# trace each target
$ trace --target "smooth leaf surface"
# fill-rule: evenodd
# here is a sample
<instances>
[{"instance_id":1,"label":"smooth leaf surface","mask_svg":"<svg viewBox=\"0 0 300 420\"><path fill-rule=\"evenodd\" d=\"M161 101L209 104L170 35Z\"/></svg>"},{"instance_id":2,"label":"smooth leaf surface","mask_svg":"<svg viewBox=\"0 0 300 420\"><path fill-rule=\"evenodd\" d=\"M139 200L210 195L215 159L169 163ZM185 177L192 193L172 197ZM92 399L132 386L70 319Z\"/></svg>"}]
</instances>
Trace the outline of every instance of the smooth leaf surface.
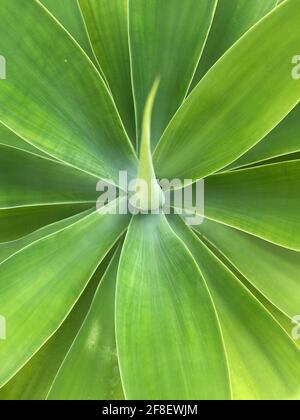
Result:
<instances>
[{"instance_id":1,"label":"smooth leaf surface","mask_svg":"<svg viewBox=\"0 0 300 420\"><path fill-rule=\"evenodd\" d=\"M0 264L6 259L17 252L26 247L32 243L38 240L64 228L74 223L90 213L95 209L90 209L70 217L58 221L54 223L51 223L27 235L15 240L7 242L0 243Z\"/></svg>"},{"instance_id":2,"label":"smooth leaf surface","mask_svg":"<svg viewBox=\"0 0 300 420\"><path fill-rule=\"evenodd\" d=\"M80 10L77 0L65 0L61 1L53 0L40 0L43 5L53 14L64 27L74 38L88 55L92 61L96 61L93 53L83 17Z\"/></svg>"},{"instance_id":3,"label":"smooth leaf surface","mask_svg":"<svg viewBox=\"0 0 300 420\"><path fill-rule=\"evenodd\" d=\"M300 396L300 353L294 342L262 305L258 301L228 269L209 250L178 218L171 224L179 236L184 240L197 262L211 293L219 318L223 334L228 360L234 399L255 399L262 400L293 399L298 400Z\"/></svg>"},{"instance_id":4,"label":"smooth leaf surface","mask_svg":"<svg viewBox=\"0 0 300 420\"><path fill-rule=\"evenodd\" d=\"M60 231L39 240L11 257L0 265L0 300L1 314L6 318L7 326L7 339L0 342L0 358L5 361L0 370L0 385L4 384L29 360L60 326L80 296L97 267L126 227L130 217L107 214L107 206L100 211L95 212Z\"/></svg>"},{"instance_id":5,"label":"smooth leaf surface","mask_svg":"<svg viewBox=\"0 0 300 420\"><path fill-rule=\"evenodd\" d=\"M86 203L84 204L64 204L45 206L36 206L18 207L0 210L0 243L11 241L13 241L29 234L45 226L59 221L88 209L92 207L90 203Z\"/></svg>"},{"instance_id":6,"label":"smooth leaf surface","mask_svg":"<svg viewBox=\"0 0 300 420\"><path fill-rule=\"evenodd\" d=\"M97 178L60 163L50 160L10 147L0 145L0 209L12 207L52 204L66 204L90 202L90 208L96 201L98 193L96 191Z\"/></svg>"},{"instance_id":7,"label":"smooth leaf surface","mask_svg":"<svg viewBox=\"0 0 300 420\"><path fill-rule=\"evenodd\" d=\"M100 280L103 274L111 256L109 252L109 254L100 265L94 275L76 304L60 328L30 360L4 387L0 389L0 400L45 400L48 394L54 379L85 318Z\"/></svg>"},{"instance_id":8,"label":"smooth leaf surface","mask_svg":"<svg viewBox=\"0 0 300 420\"><path fill-rule=\"evenodd\" d=\"M291 339L268 313L230 273L210 255L207 261L201 253L202 267L202 272L208 284L217 308L222 328L231 371L233 394L234 399L292 399L299 400L300 396L299 379L300 364L299 351ZM236 331L240 331L237 344Z\"/></svg>"},{"instance_id":9,"label":"smooth leaf surface","mask_svg":"<svg viewBox=\"0 0 300 420\"><path fill-rule=\"evenodd\" d=\"M162 133L177 109L181 104L187 92L199 60L212 20L216 4L215 0L208 1L188 0L170 0L166 1L158 0L145 1L141 0L129 0L129 25L132 74L136 111L138 138L140 138L143 111L148 94L156 78L160 77L161 81L152 121L152 145L156 145Z\"/></svg>"},{"instance_id":10,"label":"smooth leaf surface","mask_svg":"<svg viewBox=\"0 0 300 420\"><path fill-rule=\"evenodd\" d=\"M248 30L276 6L278 0L218 0L217 6L213 22L202 56L192 83L193 89L207 72L226 51Z\"/></svg>"},{"instance_id":11,"label":"smooth leaf surface","mask_svg":"<svg viewBox=\"0 0 300 420\"><path fill-rule=\"evenodd\" d=\"M201 240L212 252L242 283L252 294L266 309L276 320L287 333L291 337L291 331L294 326L293 321L289 315L285 315L287 314L277 306L275 306L267 296L262 294L262 292L251 283L233 264L225 254L220 251L213 243L208 240L206 236L202 234L194 228L194 232L196 232L201 239ZM299 340L293 339L296 345L300 348L300 344ZM286 287L284 291L286 293Z\"/></svg>"},{"instance_id":12,"label":"smooth leaf surface","mask_svg":"<svg viewBox=\"0 0 300 420\"><path fill-rule=\"evenodd\" d=\"M24 0L3 0L0 12L0 51L8 63L7 78L1 85L0 110L0 120L30 143L51 155L100 178L108 178L117 183L119 169L128 170L130 175L135 173L136 157L122 125L111 96L98 71L68 34L39 3L33 0L26 2L26 13L24 18Z\"/></svg>"},{"instance_id":13,"label":"smooth leaf surface","mask_svg":"<svg viewBox=\"0 0 300 420\"><path fill-rule=\"evenodd\" d=\"M40 156L47 157L47 155L31 145L18 136L2 124L0 122L0 145L4 145L14 147L18 149L36 154Z\"/></svg>"},{"instance_id":14,"label":"smooth leaf surface","mask_svg":"<svg viewBox=\"0 0 300 420\"><path fill-rule=\"evenodd\" d=\"M300 399L300 344L292 338L292 320L299 308L300 229L299 216L300 167L298 138L300 85L292 76L292 57L299 52L300 26L300 0L287 0L275 9L275 0L28 0L0 0L0 51L7 63L7 79L0 81L0 314L5 317L7 338L0 341L0 399L185 399L219 400L232 399ZM176 215L115 215L114 202L95 212L96 184L100 177L118 185L120 170L126 170L129 178L205 179L204 223L194 227L196 234ZM150 109L159 77L161 86L151 122ZM133 146L144 137L144 150L140 145L140 167ZM155 78L156 84L145 110L145 102ZM194 76L194 85L202 79L185 101ZM272 13L248 30L273 8ZM119 239L128 227L125 242ZM146 115L142 136L142 113Z\"/></svg>"},{"instance_id":15,"label":"smooth leaf surface","mask_svg":"<svg viewBox=\"0 0 300 420\"><path fill-rule=\"evenodd\" d=\"M226 170L249 165L266 160L291 154L300 151L300 106L298 105L274 130L252 149L239 159L227 167Z\"/></svg>"},{"instance_id":16,"label":"smooth leaf surface","mask_svg":"<svg viewBox=\"0 0 300 420\"><path fill-rule=\"evenodd\" d=\"M89 312L53 383L48 399L53 400L117 400L124 399L118 364L118 360L116 348L115 329L115 293L118 265L120 253L118 250L107 270L99 286Z\"/></svg>"},{"instance_id":17,"label":"smooth leaf surface","mask_svg":"<svg viewBox=\"0 0 300 420\"><path fill-rule=\"evenodd\" d=\"M206 219L204 223L194 228L215 246L242 274L246 279L283 312L292 318L298 313L300 306L300 284L299 280L300 264L300 253L277 246L248 234L224 225Z\"/></svg>"},{"instance_id":18,"label":"smooth leaf surface","mask_svg":"<svg viewBox=\"0 0 300 420\"><path fill-rule=\"evenodd\" d=\"M205 185L205 215L209 218L237 228L282 246L300 251L300 221L299 217L300 199L300 161L290 161L254 168L241 170L212 176L207 179Z\"/></svg>"},{"instance_id":19,"label":"smooth leaf surface","mask_svg":"<svg viewBox=\"0 0 300 420\"><path fill-rule=\"evenodd\" d=\"M200 179L227 165L239 157L265 137L294 107L300 101L300 84L291 77L292 66L290 61L299 47L300 28L299 24L300 10L298 0L289 0L278 7L250 31L226 53L201 81L176 114L163 136L154 154L154 161L157 176L161 178ZM280 31L274 31L275 27L280 27Z\"/></svg>"},{"instance_id":20,"label":"smooth leaf surface","mask_svg":"<svg viewBox=\"0 0 300 420\"><path fill-rule=\"evenodd\" d=\"M128 34L128 0L119 0L115 1L107 0L80 0L80 6L85 20L96 57L103 71L129 136L134 144L136 135L135 130L135 118L131 79Z\"/></svg>"},{"instance_id":21,"label":"smooth leaf surface","mask_svg":"<svg viewBox=\"0 0 300 420\"><path fill-rule=\"evenodd\" d=\"M252 164L252 165L245 167L248 168L254 167L267 165L269 164L285 162L289 161L298 160L300 159L300 152L295 152L297 153L293 153L285 155L284 155L274 158L264 161ZM237 169L241 169L243 168L239 168Z\"/></svg>"},{"instance_id":22,"label":"smooth leaf surface","mask_svg":"<svg viewBox=\"0 0 300 420\"><path fill-rule=\"evenodd\" d=\"M216 315L209 295L200 273L192 257L183 244L172 231L163 215L134 216L129 228L122 252L118 275L116 305L116 326L117 346L123 387L126 399L229 399L230 394L225 355Z\"/></svg>"}]
</instances>

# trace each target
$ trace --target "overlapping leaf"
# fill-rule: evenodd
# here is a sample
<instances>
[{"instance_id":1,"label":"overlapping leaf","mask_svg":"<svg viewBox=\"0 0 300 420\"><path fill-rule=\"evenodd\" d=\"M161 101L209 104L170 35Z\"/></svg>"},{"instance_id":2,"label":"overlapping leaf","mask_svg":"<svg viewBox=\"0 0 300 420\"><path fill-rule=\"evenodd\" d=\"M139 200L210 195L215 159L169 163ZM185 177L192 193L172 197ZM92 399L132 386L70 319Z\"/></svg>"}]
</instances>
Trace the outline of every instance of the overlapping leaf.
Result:
<instances>
[{"instance_id":1,"label":"overlapping leaf","mask_svg":"<svg viewBox=\"0 0 300 420\"><path fill-rule=\"evenodd\" d=\"M293 399L298 400L300 396L299 384L300 360L300 353L293 341L266 310L245 287L189 230L177 216L176 220L170 220L175 231L185 242L197 262L212 295L220 321L226 349L234 399Z\"/></svg>"},{"instance_id":2,"label":"overlapping leaf","mask_svg":"<svg viewBox=\"0 0 300 420\"><path fill-rule=\"evenodd\" d=\"M281 157L288 160L289 156L288 155L300 151L300 106L298 105L284 120L281 124L280 124L256 146L239 159L230 165L226 170L249 165L259 162L277 157Z\"/></svg>"},{"instance_id":3,"label":"overlapping leaf","mask_svg":"<svg viewBox=\"0 0 300 420\"><path fill-rule=\"evenodd\" d=\"M300 10L298 0L290 0L283 3L245 35L235 46L224 55L202 80L177 113L165 132L154 154L157 177L172 179L177 177L196 180L212 173L235 160L265 137L294 107L300 101L300 84L291 77L291 60L299 47L300 25L299 27ZM274 27L280 27L280 31L274 31Z\"/></svg>"},{"instance_id":4,"label":"overlapping leaf","mask_svg":"<svg viewBox=\"0 0 300 420\"><path fill-rule=\"evenodd\" d=\"M0 37L0 49L9 64L7 71L7 79L1 85L0 110L0 120L35 146L55 157L72 165L102 178L110 178L117 184L119 169L127 170L132 177L135 173L135 157L110 94L96 69L68 34L37 1L26 2L26 14L24 19L23 0L3 0L0 12L0 32L10 36Z\"/></svg>"},{"instance_id":5,"label":"overlapping leaf","mask_svg":"<svg viewBox=\"0 0 300 420\"><path fill-rule=\"evenodd\" d=\"M296 250L300 251L300 221L299 214L300 198L299 194L300 188L300 161L289 161L280 163L211 176L206 180L205 189L205 213L208 217L253 234L274 243Z\"/></svg>"},{"instance_id":6,"label":"overlapping leaf","mask_svg":"<svg viewBox=\"0 0 300 420\"><path fill-rule=\"evenodd\" d=\"M207 239L234 264L237 269L261 292L272 302L292 319L298 312L300 307L300 296L297 292L299 289L300 253L277 246L253 236L224 225L206 219L204 223L194 228L203 235Z\"/></svg>"},{"instance_id":7,"label":"overlapping leaf","mask_svg":"<svg viewBox=\"0 0 300 420\"><path fill-rule=\"evenodd\" d=\"M155 79L160 76L161 81L152 120L152 144L155 146L168 123L182 102L187 92L197 65L211 24L216 4L215 0L208 1L188 0L170 0L166 1L156 0L147 1L141 0L129 0L129 21L130 43L132 74L137 123L138 138L140 137L142 118L146 99Z\"/></svg>"},{"instance_id":8,"label":"overlapping leaf","mask_svg":"<svg viewBox=\"0 0 300 420\"><path fill-rule=\"evenodd\" d=\"M62 25L76 40L79 44L89 56L91 60L95 60L88 35L86 29L85 23L80 10L77 0L65 0L61 1L53 0L40 0L43 5L55 16Z\"/></svg>"},{"instance_id":9,"label":"overlapping leaf","mask_svg":"<svg viewBox=\"0 0 300 420\"><path fill-rule=\"evenodd\" d=\"M97 286L110 259L110 253L103 261L99 267L76 304L60 328L30 360L0 391L0 400L44 400L47 396L56 375L85 318L93 298Z\"/></svg>"},{"instance_id":10,"label":"overlapping leaf","mask_svg":"<svg viewBox=\"0 0 300 420\"><path fill-rule=\"evenodd\" d=\"M0 300L1 314L7 319L7 339L0 342L0 357L6 361L0 372L0 384L2 385L10 379L46 341L58 328L75 304L100 262L126 227L128 222L128 216L118 216L106 214L108 208L104 208L99 212L94 212L62 230L41 239L24 248L0 265Z\"/></svg>"},{"instance_id":11,"label":"overlapping leaf","mask_svg":"<svg viewBox=\"0 0 300 420\"><path fill-rule=\"evenodd\" d=\"M217 319L207 290L196 264L184 245L172 231L163 215L135 216L129 228L121 256L117 285L116 314L117 345L121 374L125 396L130 399L227 399L230 395L225 356ZM207 379L213 377L213 382Z\"/></svg>"},{"instance_id":12,"label":"overlapping leaf","mask_svg":"<svg viewBox=\"0 0 300 420\"><path fill-rule=\"evenodd\" d=\"M16 240L29 234L43 227L53 223L58 222L92 207L90 203L85 203L83 204L64 204L40 206L30 206L9 208L0 210L0 243L2 243Z\"/></svg>"},{"instance_id":13,"label":"overlapping leaf","mask_svg":"<svg viewBox=\"0 0 300 420\"><path fill-rule=\"evenodd\" d=\"M0 144L3 145L14 147L20 150L22 150L36 154L40 156L47 157L47 155L31 145L18 136L2 124L0 124Z\"/></svg>"},{"instance_id":14,"label":"overlapping leaf","mask_svg":"<svg viewBox=\"0 0 300 420\"><path fill-rule=\"evenodd\" d=\"M158 177L199 179L223 168L227 170L282 156L287 160L299 149L298 140L300 84L291 77L291 60L299 48L300 26L299 0L288 0L266 17L239 40L244 33L275 6L276 0L222 0L216 1L180 0L86 0L41 0L54 17L37 1L10 0L1 0L0 19L0 51L7 60L7 79L0 87L0 313L7 319L7 339L0 342L0 387L0 399L45 398L51 388L49 399L150 399L299 399L300 367L299 351L290 336L291 318L299 308L298 286L300 235L299 213L300 161L295 160L210 176L206 179L205 210L208 219L197 228L199 238L176 216L136 216L131 222L121 256L117 253L103 278L104 258L128 225L130 217L107 214L107 206L98 213L88 207L94 203L96 178L107 178L118 184L118 170L128 170L130 178L136 175L137 158L126 132L135 144L135 127L139 138L145 102L155 78L160 75L161 81L152 124L155 167ZM192 85L200 82L175 115L187 93L205 43L205 48ZM229 47L235 45L208 71ZM136 120L135 124L132 88L134 92Z\"/></svg>"},{"instance_id":15,"label":"overlapping leaf","mask_svg":"<svg viewBox=\"0 0 300 420\"><path fill-rule=\"evenodd\" d=\"M115 1L107 0L80 0L80 5L87 27L96 57L103 71L125 126L132 141L135 145L135 124L134 107L131 82L129 46L128 37L128 0L119 0Z\"/></svg>"},{"instance_id":16,"label":"overlapping leaf","mask_svg":"<svg viewBox=\"0 0 300 420\"><path fill-rule=\"evenodd\" d=\"M0 146L0 209L21 206L27 206L51 204L66 204L90 202L92 207L96 201L98 193L96 191L97 178L57 162L50 160L13 148L5 146Z\"/></svg>"},{"instance_id":17,"label":"overlapping leaf","mask_svg":"<svg viewBox=\"0 0 300 420\"><path fill-rule=\"evenodd\" d=\"M91 209L84 212L79 212L73 216L60 220L54 223L47 222L45 226L33 232L18 239L11 241L0 243L0 264L6 259L20 250L26 247L32 243L44 237L48 236L57 231L59 231L72 224L79 220L90 213Z\"/></svg>"},{"instance_id":18,"label":"overlapping leaf","mask_svg":"<svg viewBox=\"0 0 300 420\"><path fill-rule=\"evenodd\" d=\"M98 288L90 310L77 336L60 369L49 394L48 399L78 400L103 400L124 399L118 364L115 335L115 292L117 272L120 252L113 259Z\"/></svg>"},{"instance_id":19,"label":"overlapping leaf","mask_svg":"<svg viewBox=\"0 0 300 420\"><path fill-rule=\"evenodd\" d=\"M193 89L205 74L228 49L248 30L276 6L277 0L218 0L216 11L213 22L204 51L199 64L192 84Z\"/></svg>"}]
</instances>

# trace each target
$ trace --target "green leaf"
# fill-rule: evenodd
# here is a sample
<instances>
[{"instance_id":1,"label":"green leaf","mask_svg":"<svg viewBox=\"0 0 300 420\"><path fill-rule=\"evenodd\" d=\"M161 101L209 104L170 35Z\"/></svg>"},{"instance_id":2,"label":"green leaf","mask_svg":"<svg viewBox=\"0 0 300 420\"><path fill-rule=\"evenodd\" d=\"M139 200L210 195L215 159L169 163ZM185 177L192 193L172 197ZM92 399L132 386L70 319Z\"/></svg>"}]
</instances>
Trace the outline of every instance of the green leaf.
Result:
<instances>
[{"instance_id":1,"label":"green leaf","mask_svg":"<svg viewBox=\"0 0 300 420\"><path fill-rule=\"evenodd\" d=\"M117 184L119 169L127 170L131 176L136 173L136 158L130 142L127 137L110 94L96 68L88 59L82 50L50 14L36 1L26 2L26 19L24 19L23 0L3 0L0 12L0 50L7 63L7 79L1 83L0 110L0 120L21 137L48 154L100 178L110 178Z\"/></svg>"},{"instance_id":2,"label":"green leaf","mask_svg":"<svg viewBox=\"0 0 300 420\"><path fill-rule=\"evenodd\" d=\"M195 258L211 293L219 318L222 330L227 354L234 399L255 399L262 400L293 399L298 400L300 396L300 353L293 341L268 312L259 302L228 269L225 265L218 260L183 223L177 216L177 220L171 224L178 235L183 239Z\"/></svg>"},{"instance_id":3,"label":"green leaf","mask_svg":"<svg viewBox=\"0 0 300 420\"><path fill-rule=\"evenodd\" d=\"M274 130L252 149L236 161L224 169L227 170L249 165L266 160L287 155L293 153L300 152L300 104L284 119L282 123L277 126Z\"/></svg>"},{"instance_id":4,"label":"green leaf","mask_svg":"<svg viewBox=\"0 0 300 420\"><path fill-rule=\"evenodd\" d=\"M206 179L205 188L205 215L209 218L242 230L279 245L299 251L300 247L300 220L299 216L300 200L300 160L263 166L215 175Z\"/></svg>"},{"instance_id":5,"label":"green leaf","mask_svg":"<svg viewBox=\"0 0 300 420\"><path fill-rule=\"evenodd\" d=\"M188 0L153 0L149 1L139 0L129 0L129 22L131 62L137 123L138 138L140 137L144 106L149 92L156 78L160 77L161 81L152 122L152 145L155 146L168 123L184 99L194 74L211 24L216 4L215 0L208 1Z\"/></svg>"},{"instance_id":6,"label":"green leaf","mask_svg":"<svg viewBox=\"0 0 300 420\"><path fill-rule=\"evenodd\" d=\"M135 118L133 98L131 82L129 46L128 37L128 0L119 0L115 1L107 0L80 0L80 5L88 30L95 54L100 65L103 71L129 136L134 145L136 136L135 129Z\"/></svg>"},{"instance_id":7,"label":"green leaf","mask_svg":"<svg viewBox=\"0 0 300 420\"><path fill-rule=\"evenodd\" d=\"M31 233L34 231L52 223L56 222L88 209L92 207L90 203L86 203L84 204L64 204L45 206L36 206L18 207L0 210L0 243L11 241L13 241Z\"/></svg>"},{"instance_id":8,"label":"green leaf","mask_svg":"<svg viewBox=\"0 0 300 420\"><path fill-rule=\"evenodd\" d=\"M94 177L58 162L44 158L10 147L0 145L0 209L12 207L52 204L66 204L90 202L90 208L96 202L97 196L96 188L97 178Z\"/></svg>"},{"instance_id":9,"label":"green leaf","mask_svg":"<svg viewBox=\"0 0 300 420\"><path fill-rule=\"evenodd\" d=\"M13 132L7 128L7 127L0 123L0 145L4 145L13 147L18 149L21 150L33 153L43 157L47 157L47 155L31 145L18 136Z\"/></svg>"},{"instance_id":10,"label":"green leaf","mask_svg":"<svg viewBox=\"0 0 300 420\"><path fill-rule=\"evenodd\" d=\"M177 113L165 132L154 154L154 164L158 178L200 179L231 163L265 137L294 107L300 101L300 84L291 77L292 65L290 61L299 47L300 27L299 23L300 11L298 0L289 0L277 8L251 30L225 54L201 81ZM273 30L280 27L280 31Z\"/></svg>"},{"instance_id":11,"label":"green leaf","mask_svg":"<svg viewBox=\"0 0 300 420\"><path fill-rule=\"evenodd\" d=\"M88 55L90 59L96 63L95 57L91 47L90 41L87 32L84 20L79 7L77 0L65 0L61 1L53 0L40 0L43 5L47 8L49 12L53 14L57 19L64 27L74 38Z\"/></svg>"},{"instance_id":12,"label":"green leaf","mask_svg":"<svg viewBox=\"0 0 300 420\"><path fill-rule=\"evenodd\" d=\"M110 252L99 267L74 307L60 328L30 360L0 391L0 400L45 400L56 375L85 318L100 280L111 257Z\"/></svg>"},{"instance_id":13,"label":"green leaf","mask_svg":"<svg viewBox=\"0 0 300 420\"><path fill-rule=\"evenodd\" d=\"M18 239L8 242L0 243L0 264L6 259L17 252L26 247L32 243L44 237L48 236L57 231L59 231L70 225L74 224L78 220L79 220L93 211L95 209L90 209L65 219L47 225L41 228L36 230L29 234Z\"/></svg>"},{"instance_id":14,"label":"green leaf","mask_svg":"<svg viewBox=\"0 0 300 420\"><path fill-rule=\"evenodd\" d=\"M204 223L194 228L217 248L235 267L254 286L271 302L292 319L298 312L300 307L300 286L299 282L300 262L300 253L282 248L245 233L224 225L206 219Z\"/></svg>"},{"instance_id":15,"label":"green leaf","mask_svg":"<svg viewBox=\"0 0 300 420\"><path fill-rule=\"evenodd\" d=\"M7 339L0 342L0 358L6 362L2 367L0 373L0 386L6 383L41 347L61 325L82 293L92 275L101 261L127 226L130 216L119 216L106 213L114 203L106 207L85 217L62 230L43 238L23 249L0 265L0 301L1 315L6 318L7 328Z\"/></svg>"},{"instance_id":16,"label":"green leaf","mask_svg":"<svg viewBox=\"0 0 300 420\"><path fill-rule=\"evenodd\" d=\"M115 293L117 272L120 252L117 252L102 280L99 286L89 312L53 383L48 398L52 400L116 400L124 399L118 364L115 335Z\"/></svg>"},{"instance_id":17,"label":"green leaf","mask_svg":"<svg viewBox=\"0 0 300 420\"><path fill-rule=\"evenodd\" d=\"M116 320L117 346L123 387L126 399L230 399L230 393L225 355L216 315L206 287L194 260L184 245L172 231L163 215L134 216L130 225L123 248L118 273L116 307Z\"/></svg>"},{"instance_id":18,"label":"green leaf","mask_svg":"<svg viewBox=\"0 0 300 420\"><path fill-rule=\"evenodd\" d=\"M198 235L201 239L201 240L214 254L244 285L260 302L290 336L291 336L291 330L294 326L293 321L290 316L286 315L279 307L272 303L266 295L262 294L262 292L253 285L247 278L242 275L241 271L239 271L222 251L216 247L213 243L209 241L205 235L201 234L196 226L194 226L194 230ZM299 340L294 340L295 344L300 348L300 344ZM286 287L284 291L286 293ZM255 257L257 258L257 254Z\"/></svg>"},{"instance_id":19,"label":"green leaf","mask_svg":"<svg viewBox=\"0 0 300 420\"><path fill-rule=\"evenodd\" d=\"M194 88L197 84L207 72L217 61L241 36L276 6L277 0L218 0L215 16L204 51L199 64L191 87Z\"/></svg>"},{"instance_id":20,"label":"green leaf","mask_svg":"<svg viewBox=\"0 0 300 420\"><path fill-rule=\"evenodd\" d=\"M151 120L153 108L159 84L158 78L154 83L147 99L143 117L142 130L140 149L140 156L137 179L144 181L144 185L148 188L144 188L144 189L137 185L137 191L135 195L136 203L137 207L146 212L150 210L156 210L161 207L164 201L163 193L156 179L152 160L151 145Z\"/></svg>"}]
</instances>

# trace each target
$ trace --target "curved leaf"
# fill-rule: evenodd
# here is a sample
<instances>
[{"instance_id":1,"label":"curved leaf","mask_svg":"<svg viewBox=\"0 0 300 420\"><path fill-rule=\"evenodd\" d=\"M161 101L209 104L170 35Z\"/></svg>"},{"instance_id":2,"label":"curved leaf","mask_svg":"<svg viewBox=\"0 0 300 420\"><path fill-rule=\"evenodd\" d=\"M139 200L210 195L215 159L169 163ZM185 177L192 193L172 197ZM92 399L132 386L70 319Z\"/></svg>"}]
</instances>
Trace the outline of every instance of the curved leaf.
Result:
<instances>
[{"instance_id":1,"label":"curved leaf","mask_svg":"<svg viewBox=\"0 0 300 420\"><path fill-rule=\"evenodd\" d=\"M12 207L51 204L66 204L90 202L90 208L96 201L97 197L96 186L98 179L69 166L9 147L0 145L0 209Z\"/></svg>"},{"instance_id":2,"label":"curved leaf","mask_svg":"<svg viewBox=\"0 0 300 420\"><path fill-rule=\"evenodd\" d=\"M168 123L182 102L187 92L200 57L212 20L216 4L215 0L208 1L188 0L153 0L149 1L139 0L129 0L129 22L132 75L136 110L138 138L140 137L144 106L149 92L156 78L160 77L161 81L152 121L152 144L155 146Z\"/></svg>"},{"instance_id":3,"label":"curved leaf","mask_svg":"<svg viewBox=\"0 0 300 420\"><path fill-rule=\"evenodd\" d=\"M201 269L211 291L219 315L224 337L231 372L233 395L235 399L277 399L299 400L300 396L299 378L300 366L299 351L290 338L267 312L238 281L229 271L205 250L205 254L201 253L200 258L202 262ZM237 343L236 331L240 331Z\"/></svg>"},{"instance_id":4,"label":"curved leaf","mask_svg":"<svg viewBox=\"0 0 300 420\"><path fill-rule=\"evenodd\" d=\"M216 11L213 23L199 64L192 84L193 89L207 72L226 51L249 29L276 6L277 0L218 0Z\"/></svg>"},{"instance_id":5,"label":"curved leaf","mask_svg":"<svg viewBox=\"0 0 300 420\"><path fill-rule=\"evenodd\" d=\"M300 253L282 248L245 233L232 228L206 219L203 224L194 227L197 231L213 244L242 274L246 279L283 312L292 318L298 313L300 306L300 285L299 281L300 265Z\"/></svg>"},{"instance_id":6,"label":"curved leaf","mask_svg":"<svg viewBox=\"0 0 300 420\"><path fill-rule=\"evenodd\" d=\"M11 241L13 241L31 233L34 231L52 223L54 223L78 213L79 213L92 207L90 203L86 203L84 204L64 204L45 206L36 206L18 207L0 210L0 243Z\"/></svg>"},{"instance_id":7,"label":"curved leaf","mask_svg":"<svg viewBox=\"0 0 300 420\"><path fill-rule=\"evenodd\" d=\"M298 105L284 120L282 123L277 126L274 130L252 149L236 161L224 169L227 170L249 165L266 160L294 153L300 151L300 106Z\"/></svg>"},{"instance_id":8,"label":"curved leaf","mask_svg":"<svg viewBox=\"0 0 300 420\"><path fill-rule=\"evenodd\" d=\"M120 252L116 253L99 286L89 312L53 383L48 398L52 400L117 400L124 399L118 364L115 335L115 292L117 272Z\"/></svg>"},{"instance_id":9,"label":"curved leaf","mask_svg":"<svg viewBox=\"0 0 300 420\"><path fill-rule=\"evenodd\" d=\"M194 232L196 232L201 239L201 240L212 252L242 283L253 295L266 309L276 320L287 333L291 337L291 332L294 327L293 319L277 306L271 302L270 298L266 295L262 294L262 292L258 289L245 277L242 274L233 264L225 254L220 251L213 243L208 240L206 236L202 234L194 228ZM296 345L300 348L300 341L292 337ZM286 293L286 287L284 291Z\"/></svg>"},{"instance_id":10,"label":"curved leaf","mask_svg":"<svg viewBox=\"0 0 300 420\"><path fill-rule=\"evenodd\" d=\"M178 218L171 225L185 242L197 262L212 295L220 321L226 349L234 399L283 400L300 399L300 352L292 340L269 313L228 269L225 265L221 263Z\"/></svg>"},{"instance_id":11,"label":"curved leaf","mask_svg":"<svg viewBox=\"0 0 300 420\"><path fill-rule=\"evenodd\" d=\"M88 55L92 61L96 61L91 46L84 21L77 0L65 0L61 1L53 0L40 0L43 5L53 14L64 27L74 38Z\"/></svg>"},{"instance_id":12,"label":"curved leaf","mask_svg":"<svg viewBox=\"0 0 300 420\"><path fill-rule=\"evenodd\" d=\"M107 0L80 0L80 6L85 20L96 57L103 71L129 136L134 144L136 135L135 130L135 118L133 98L131 82L129 46L128 37L128 0L119 0L115 1Z\"/></svg>"},{"instance_id":13,"label":"curved leaf","mask_svg":"<svg viewBox=\"0 0 300 420\"><path fill-rule=\"evenodd\" d=\"M215 175L207 178L205 185L205 215L209 218L242 230L282 246L300 251L300 220L299 216L300 200L300 161L290 161Z\"/></svg>"},{"instance_id":14,"label":"curved leaf","mask_svg":"<svg viewBox=\"0 0 300 420\"><path fill-rule=\"evenodd\" d=\"M225 356L218 324L214 309L205 285L193 259L183 244L172 231L163 215L139 216L133 218L123 247L118 274L116 304L116 327L117 345L121 375L125 397L130 399L230 399L230 393Z\"/></svg>"},{"instance_id":15,"label":"curved leaf","mask_svg":"<svg viewBox=\"0 0 300 420\"><path fill-rule=\"evenodd\" d=\"M154 154L154 161L157 177L162 178L200 179L231 163L261 140L293 109L300 99L300 85L291 75L292 68L291 61L299 47L300 28L299 24L300 12L298 0L288 0L278 7L251 30L225 54L201 81L177 113L165 132ZM274 31L275 27L280 27L280 31Z\"/></svg>"},{"instance_id":16,"label":"curved leaf","mask_svg":"<svg viewBox=\"0 0 300 420\"><path fill-rule=\"evenodd\" d=\"M7 339L0 342L0 358L5 360L0 369L0 385L4 385L41 347L60 326L82 293L92 275L101 261L127 226L129 217L106 214L108 208L104 207L100 212L95 212L60 231L41 239L18 252L0 265L0 301L1 315L6 318L7 326Z\"/></svg>"},{"instance_id":17,"label":"curved leaf","mask_svg":"<svg viewBox=\"0 0 300 420\"><path fill-rule=\"evenodd\" d=\"M30 360L5 386L0 389L0 400L45 400L55 377L63 361L83 322L91 303L96 289L111 256L110 252L99 267L74 307L60 328Z\"/></svg>"},{"instance_id":18,"label":"curved leaf","mask_svg":"<svg viewBox=\"0 0 300 420\"><path fill-rule=\"evenodd\" d=\"M135 174L136 158L118 115L110 94L96 69L69 35L37 1L31 0L26 3L26 19L24 19L24 7L23 0L3 0L0 12L0 50L7 63L7 79L1 83L0 108L0 120L20 136L46 153L98 177L111 179L117 184L119 169L128 170L130 175Z\"/></svg>"},{"instance_id":19,"label":"curved leaf","mask_svg":"<svg viewBox=\"0 0 300 420\"><path fill-rule=\"evenodd\" d=\"M21 150L33 153L43 157L47 157L47 155L31 145L18 136L13 132L7 128L7 127L0 123L0 145L2 145L14 147L20 150Z\"/></svg>"},{"instance_id":20,"label":"curved leaf","mask_svg":"<svg viewBox=\"0 0 300 420\"><path fill-rule=\"evenodd\" d=\"M36 241L42 238L50 235L55 232L65 228L66 227L73 224L79 220L93 211L94 210L89 209L84 212L79 212L79 213L65 219L47 225L27 235L15 240L7 242L0 243L0 263L12 255Z\"/></svg>"}]
</instances>

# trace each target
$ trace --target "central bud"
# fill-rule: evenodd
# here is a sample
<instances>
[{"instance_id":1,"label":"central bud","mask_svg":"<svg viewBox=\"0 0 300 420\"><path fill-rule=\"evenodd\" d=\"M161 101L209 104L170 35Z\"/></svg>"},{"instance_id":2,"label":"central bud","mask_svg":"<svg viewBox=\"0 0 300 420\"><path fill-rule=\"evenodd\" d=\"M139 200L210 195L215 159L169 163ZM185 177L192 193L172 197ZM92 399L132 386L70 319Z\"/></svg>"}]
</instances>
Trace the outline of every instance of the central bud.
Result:
<instances>
[{"instance_id":1,"label":"central bud","mask_svg":"<svg viewBox=\"0 0 300 420\"><path fill-rule=\"evenodd\" d=\"M152 159L151 146L151 119L153 107L159 84L158 78L154 83L147 100L144 112L143 118L141 139L139 167L136 181L135 196L135 207L144 212L155 211L162 207L164 203L164 194L158 183L156 178Z\"/></svg>"}]
</instances>

